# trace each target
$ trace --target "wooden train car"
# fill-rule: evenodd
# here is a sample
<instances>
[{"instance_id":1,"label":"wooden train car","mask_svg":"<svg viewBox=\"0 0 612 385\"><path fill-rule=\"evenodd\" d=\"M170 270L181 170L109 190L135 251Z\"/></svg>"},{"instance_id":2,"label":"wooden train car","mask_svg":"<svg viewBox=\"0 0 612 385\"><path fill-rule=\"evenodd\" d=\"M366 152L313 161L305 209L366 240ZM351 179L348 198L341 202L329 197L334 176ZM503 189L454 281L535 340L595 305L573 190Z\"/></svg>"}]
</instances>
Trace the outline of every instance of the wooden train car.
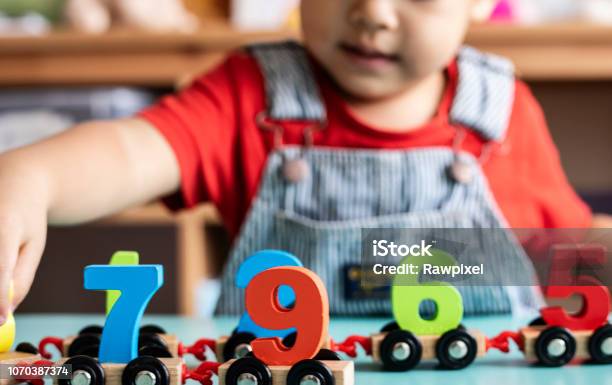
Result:
<instances>
[{"instance_id":1,"label":"wooden train car","mask_svg":"<svg viewBox=\"0 0 612 385\"><path fill-rule=\"evenodd\" d=\"M393 330L385 331L371 335L372 357L374 362L382 363L385 370L394 371L405 371L411 369L423 360L437 359L441 368L456 370L469 366L477 357L483 357L486 353L486 337L480 332L476 330L467 330L461 327L449 331L440 336L435 335L417 336L408 331L397 328Z\"/></svg>"},{"instance_id":2,"label":"wooden train car","mask_svg":"<svg viewBox=\"0 0 612 385\"><path fill-rule=\"evenodd\" d=\"M42 340L39 345L40 352L47 358L50 358L50 353L47 352L47 345L52 344L59 350L62 357L70 357L80 355L86 355L92 357L97 357L100 345L103 328L97 325L90 325L80 330L77 335L64 338L48 337ZM147 325L140 328L138 342L138 349L139 355L148 355L160 358L180 357L182 353L181 350L181 345L175 335L166 333L161 327L154 325Z\"/></svg>"},{"instance_id":3,"label":"wooden train car","mask_svg":"<svg viewBox=\"0 0 612 385\"><path fill-rule=\"evenodd\" d=\"M257 338L253 334L245 332L235 332L228 336L219 337L216 341L215 346L216 357L218 362L226 362L232 359L238 359L247 356L252 350L250 343ZM292 333L283 338L282 341L283 345L289 347L293 346L296 337L296 333ZM326 342L320 347L323 349L330 349L331 345L331 339L327 338Z\"/></svg>"},{"instance_id":4,"label":"wooden train car","mask_svg":"<svg viewBox=\"0 0 612 385\"><path fill-rule=\"evenodd\" d=\"M57 363L71 369L71 378L58 379L54 382L59 385L175 385L183 384L184 372L183 360L176 358L157 358L149 356L143 356L135 358L127 364L109 363L101 363L95 358L84 355L79 355L62 359Z\"/></svg>"},{"instance_id":5,"label":"wooden train car","mask_svg":"<svg viewBox=\"0 0 612 385\"><path fill-rule=\"evenodd\" d=\"M219 366L219 385L262 385L266 384L279 385L354 385L354 366L353 361L304 359L290 366L282 365L267 365L254 357L244 357L237 360L231 360Z\"/></svg>"},{"instance_id":6,"label":"wooden train car","mask_svg":"<svg viewBox=\"0 0 612 385\"><path fill-rule=\"evenodd\" d=\"M441 368L455 370L462 369L468 366L478 357L484 356L488 349L488 340L486 336L477 330L467 330L461 325L440 335L417 335L407 330L401 329L397 322L390 322L377 333L372 334L368 337L356 335L350 336L340 343L332 343L332 349L336 352L342 352L352 357L357 357L357 352L356 348L358 344L364 349L366 354L371 355L374 362L382 364L384 369L388 371L408 371L424 360L437 359Z\"/></svg>"},{"instance_id":7,"label":"wooden train car","mask_svg":"<svg viewBox=\"0 0 612 385\"><path fill-rule=\"evenodd\" d=\"M139 334L138 345L139 355L148 355L166 358L175 357L179 357L179 342L175 335L166 333L164 329L156 325L144 325L139 330ZM78 335L69 337L63 340L62 353L63 357L69 357L77 355L87 355L95 357L99 348L101 335L103 328L97 325L91 325L80 330Z\"/></svg>"},{"instance_id":8,"label":"wooden train car","mask_svg":"<svg viewBox=\"0 0 612 385\"><path fill-rule=\"evenodd\" d=\"M573 360L586 361L602 364L612 364L612 325L606 324L595 330L571 330L557 326L536 325L523 328L519 331L522 341L522 349L526 359L536 362L544 366L553 367L563 366Z\"/></svg>"}]
</instances>

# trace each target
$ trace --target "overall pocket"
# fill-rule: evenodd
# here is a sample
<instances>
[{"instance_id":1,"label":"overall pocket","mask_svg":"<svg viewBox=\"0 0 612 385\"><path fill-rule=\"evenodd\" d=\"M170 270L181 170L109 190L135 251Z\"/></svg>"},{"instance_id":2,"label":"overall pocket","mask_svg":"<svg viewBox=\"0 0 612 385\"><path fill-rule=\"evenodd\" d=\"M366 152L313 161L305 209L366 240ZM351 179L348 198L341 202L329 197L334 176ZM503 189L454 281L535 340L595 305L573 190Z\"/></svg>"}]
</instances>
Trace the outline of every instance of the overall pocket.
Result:
<instances>
[{"instance_id":1,"label":"overall pocket","mask_svg":"<svg viewBox=\"0 0 612 385\"><path fill-rule=\"evenodd\" d=\"M276 214L274 220L274 234L272 247L291 252L300 258L304 265L319 275L327 288L330 302L330 311L336 314L366 314L370 315L389 314L391 310L388 291L370 288L371 297L367 295L356 298L350 294L351 288L355 290L355 283L350 280L350 267L362 266L362 231L369 229L391 228L406 228L415 229L414 239L428 239L431 235L431 229L450 228L470 228L474 226L471 217L459 211L434 211L402 214L345 221L319 221L283 211ZM511 309L511 305L503 287L499 286L478 287L474 286L459 286L458 289L463 295L466 314L508 313ZM436 310L430 305L423 308L424 313L431 313Z\"/></svg>"}]
</instances>

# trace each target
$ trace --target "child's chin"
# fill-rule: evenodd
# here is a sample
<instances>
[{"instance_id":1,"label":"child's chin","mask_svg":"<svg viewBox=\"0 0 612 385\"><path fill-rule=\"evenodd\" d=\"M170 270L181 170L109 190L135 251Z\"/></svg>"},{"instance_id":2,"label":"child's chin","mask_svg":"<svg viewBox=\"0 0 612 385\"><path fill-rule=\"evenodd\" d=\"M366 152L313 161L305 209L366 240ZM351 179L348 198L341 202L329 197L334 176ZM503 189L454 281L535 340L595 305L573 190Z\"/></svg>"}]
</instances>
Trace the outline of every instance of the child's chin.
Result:
<instances>
[{"instance_id":1,"label":"child's chin","mask_svg":"<svg viewBox=\"0 0 612 385\"><path fill-rule=\"evenodd\" d=\"M389 82L385 80L377 78L371 78L355 77L343 83L344 91L357 98L368 100L378 100L388 98L393 96L400 92L401 88L399 87L397 82Z\"/></svg>"}]
</instances>

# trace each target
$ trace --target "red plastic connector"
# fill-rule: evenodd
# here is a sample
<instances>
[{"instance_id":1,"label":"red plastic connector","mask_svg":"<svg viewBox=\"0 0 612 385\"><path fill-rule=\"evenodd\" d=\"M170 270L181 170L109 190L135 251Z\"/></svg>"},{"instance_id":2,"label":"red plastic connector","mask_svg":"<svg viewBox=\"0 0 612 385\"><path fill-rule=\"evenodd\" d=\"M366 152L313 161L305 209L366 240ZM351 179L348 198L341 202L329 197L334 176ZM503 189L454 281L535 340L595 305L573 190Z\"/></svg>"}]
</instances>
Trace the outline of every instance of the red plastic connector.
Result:
<instances>
[{"instance_id":1,"label":"red plastic connector","mask_svg":"<svg viewBox=\"0 0 612 385\"><path fill-rule=\"evenodd\" d=\"M181 343L179 343L178 348L178 355L181 357L187 354L191 354L199 360L202 361L206 361L206 352L207 348L211 350L214 354L216 350L216 341L212 339L203 339L198 340L190 346L185 346Z\"/></svg>"},{"instance_id":2,"label":"red plastic connector","mask_svg":"<svg viewBox=\"0 0 612 385\"><path fill-rule=\"evenodd\" d=\"M44 359L46 360L38 360L32 363L32 365L39 366L55 366L56 364L56 363L50 360Z\"/></svg>"},{"instance_id":3,"label":"red plastic connector","mask_svg":"<svg viewBox=\"0 0 612 385\"><path fill-rule=\"evenodd\" d=\"M183 366L183 375L182 382L183 384L190 379L198 382L202 385L213 385L212 379L213 375L218 375L218 369L221 364L216 362L205 361L201 364L194 370L189 370L184 363Z\"/></svg>"},{"instance_id":4,"label":"red plastic connector","mask_svg":"<svg viewBox=\"0 0 612 385\"><path fill-rule=\"evenodd\" d=\"M47 345L54 345L59 351L61 355L63 351L63 339L58 337L45 337L40 341L38 346L39 354L46 359L52 359L52 354L46 350Z\"/></svg>"},{"instance_id":5,"label":"red plastic connector","mask_svg":"<svg viewBox=\"0 0 612 385\"><path fill-rule=\"evenodd\" d=\"M486 340L486 350L495 349L505 353L510 353L510 341L514 341L521 351L525 350L524 349L524 342L522 338L518 332L508 331L504 331L495 337L490 339L488 337Z\"/></svg>"},{"instance_id":6,"label":"red plastic connector","mask_svg":"<svg viewBox=\"0 0 612 385\"><path fill-rule=\"evenodd\" d=\"M359 345L363 348L367 355L372 355L372 345L371 338L357 335L353 335L348 337L342 342L338 344L331 340L331 350L338 352L342 352L353 358L357 356L357 346Z\"/></svg>"},{"instance_id":7,"label":"red plastic connector","mask_svg":"<svg viewBox=\"0 0 612 385\"><path fill-rule=\"evenodd\" d=\"M24 382L30 385L44 385L44 379L41 377L15 377L16 382ZM19 362L16 366L20 367L43 366L54 366L55 364L54 362L47 360L39 360L32 363L23 362Z\"/></svg>"}]
</instances>

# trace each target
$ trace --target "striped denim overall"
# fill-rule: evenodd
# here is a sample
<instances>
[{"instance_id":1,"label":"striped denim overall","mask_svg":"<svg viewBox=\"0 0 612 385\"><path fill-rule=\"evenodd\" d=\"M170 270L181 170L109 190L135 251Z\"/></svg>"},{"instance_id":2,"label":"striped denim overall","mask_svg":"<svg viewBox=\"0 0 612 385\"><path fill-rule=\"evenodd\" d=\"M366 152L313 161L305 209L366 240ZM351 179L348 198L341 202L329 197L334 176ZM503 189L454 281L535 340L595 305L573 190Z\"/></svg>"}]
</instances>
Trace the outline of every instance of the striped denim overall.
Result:
<instances>
[{"instance_id":1,"label":"striped denim overall","mask_svg":"<svg viewBox=\"0 0 612 385\"><path fill-rule=\"evenodd\" d=\"M361 263L361 228L506 228L507 224L492 196L478 160L470 154L444 147L423 148L406 150L332 149L296 146L282 146L270 154L254 201L232 250L222 278L221 296L216 309L217 314L238 314L244 311L244 290L236 288L234 278L239 265L253 252L265 249L280 249L294 254L309 268L320 276L328 289L331 313L341 315L390 314L390 299L347 299L343 293L344 286L342 271L345 265ZM504 138L512 109L514 93L514 74L512 65L504 59L486 55L466 46L458 56L459 82L451 113L452 122L469 127L488 140L500 141ZM326 112L304 49L294 42L253 46L250 51L258 62L265 80L268 107L266 114L273 121L296 120L325 122ZM498 287L457 287L464 297L465 314L507 313L516 308L534 308L541 301L533 287ZM492 261L502 261L512 269L498 274L521 274L528 277L536 277L525 254L508 231L503 230L513 247L500 249L495 243L489 244ZM298 158L303 159L309 170L301 181L288 180L285 165ZM470 183L460 183L449 177L448 169L459 158L472 175ZM434 309L430 304L423 311L433 313Z\"/></svg>"}]
</instances>

